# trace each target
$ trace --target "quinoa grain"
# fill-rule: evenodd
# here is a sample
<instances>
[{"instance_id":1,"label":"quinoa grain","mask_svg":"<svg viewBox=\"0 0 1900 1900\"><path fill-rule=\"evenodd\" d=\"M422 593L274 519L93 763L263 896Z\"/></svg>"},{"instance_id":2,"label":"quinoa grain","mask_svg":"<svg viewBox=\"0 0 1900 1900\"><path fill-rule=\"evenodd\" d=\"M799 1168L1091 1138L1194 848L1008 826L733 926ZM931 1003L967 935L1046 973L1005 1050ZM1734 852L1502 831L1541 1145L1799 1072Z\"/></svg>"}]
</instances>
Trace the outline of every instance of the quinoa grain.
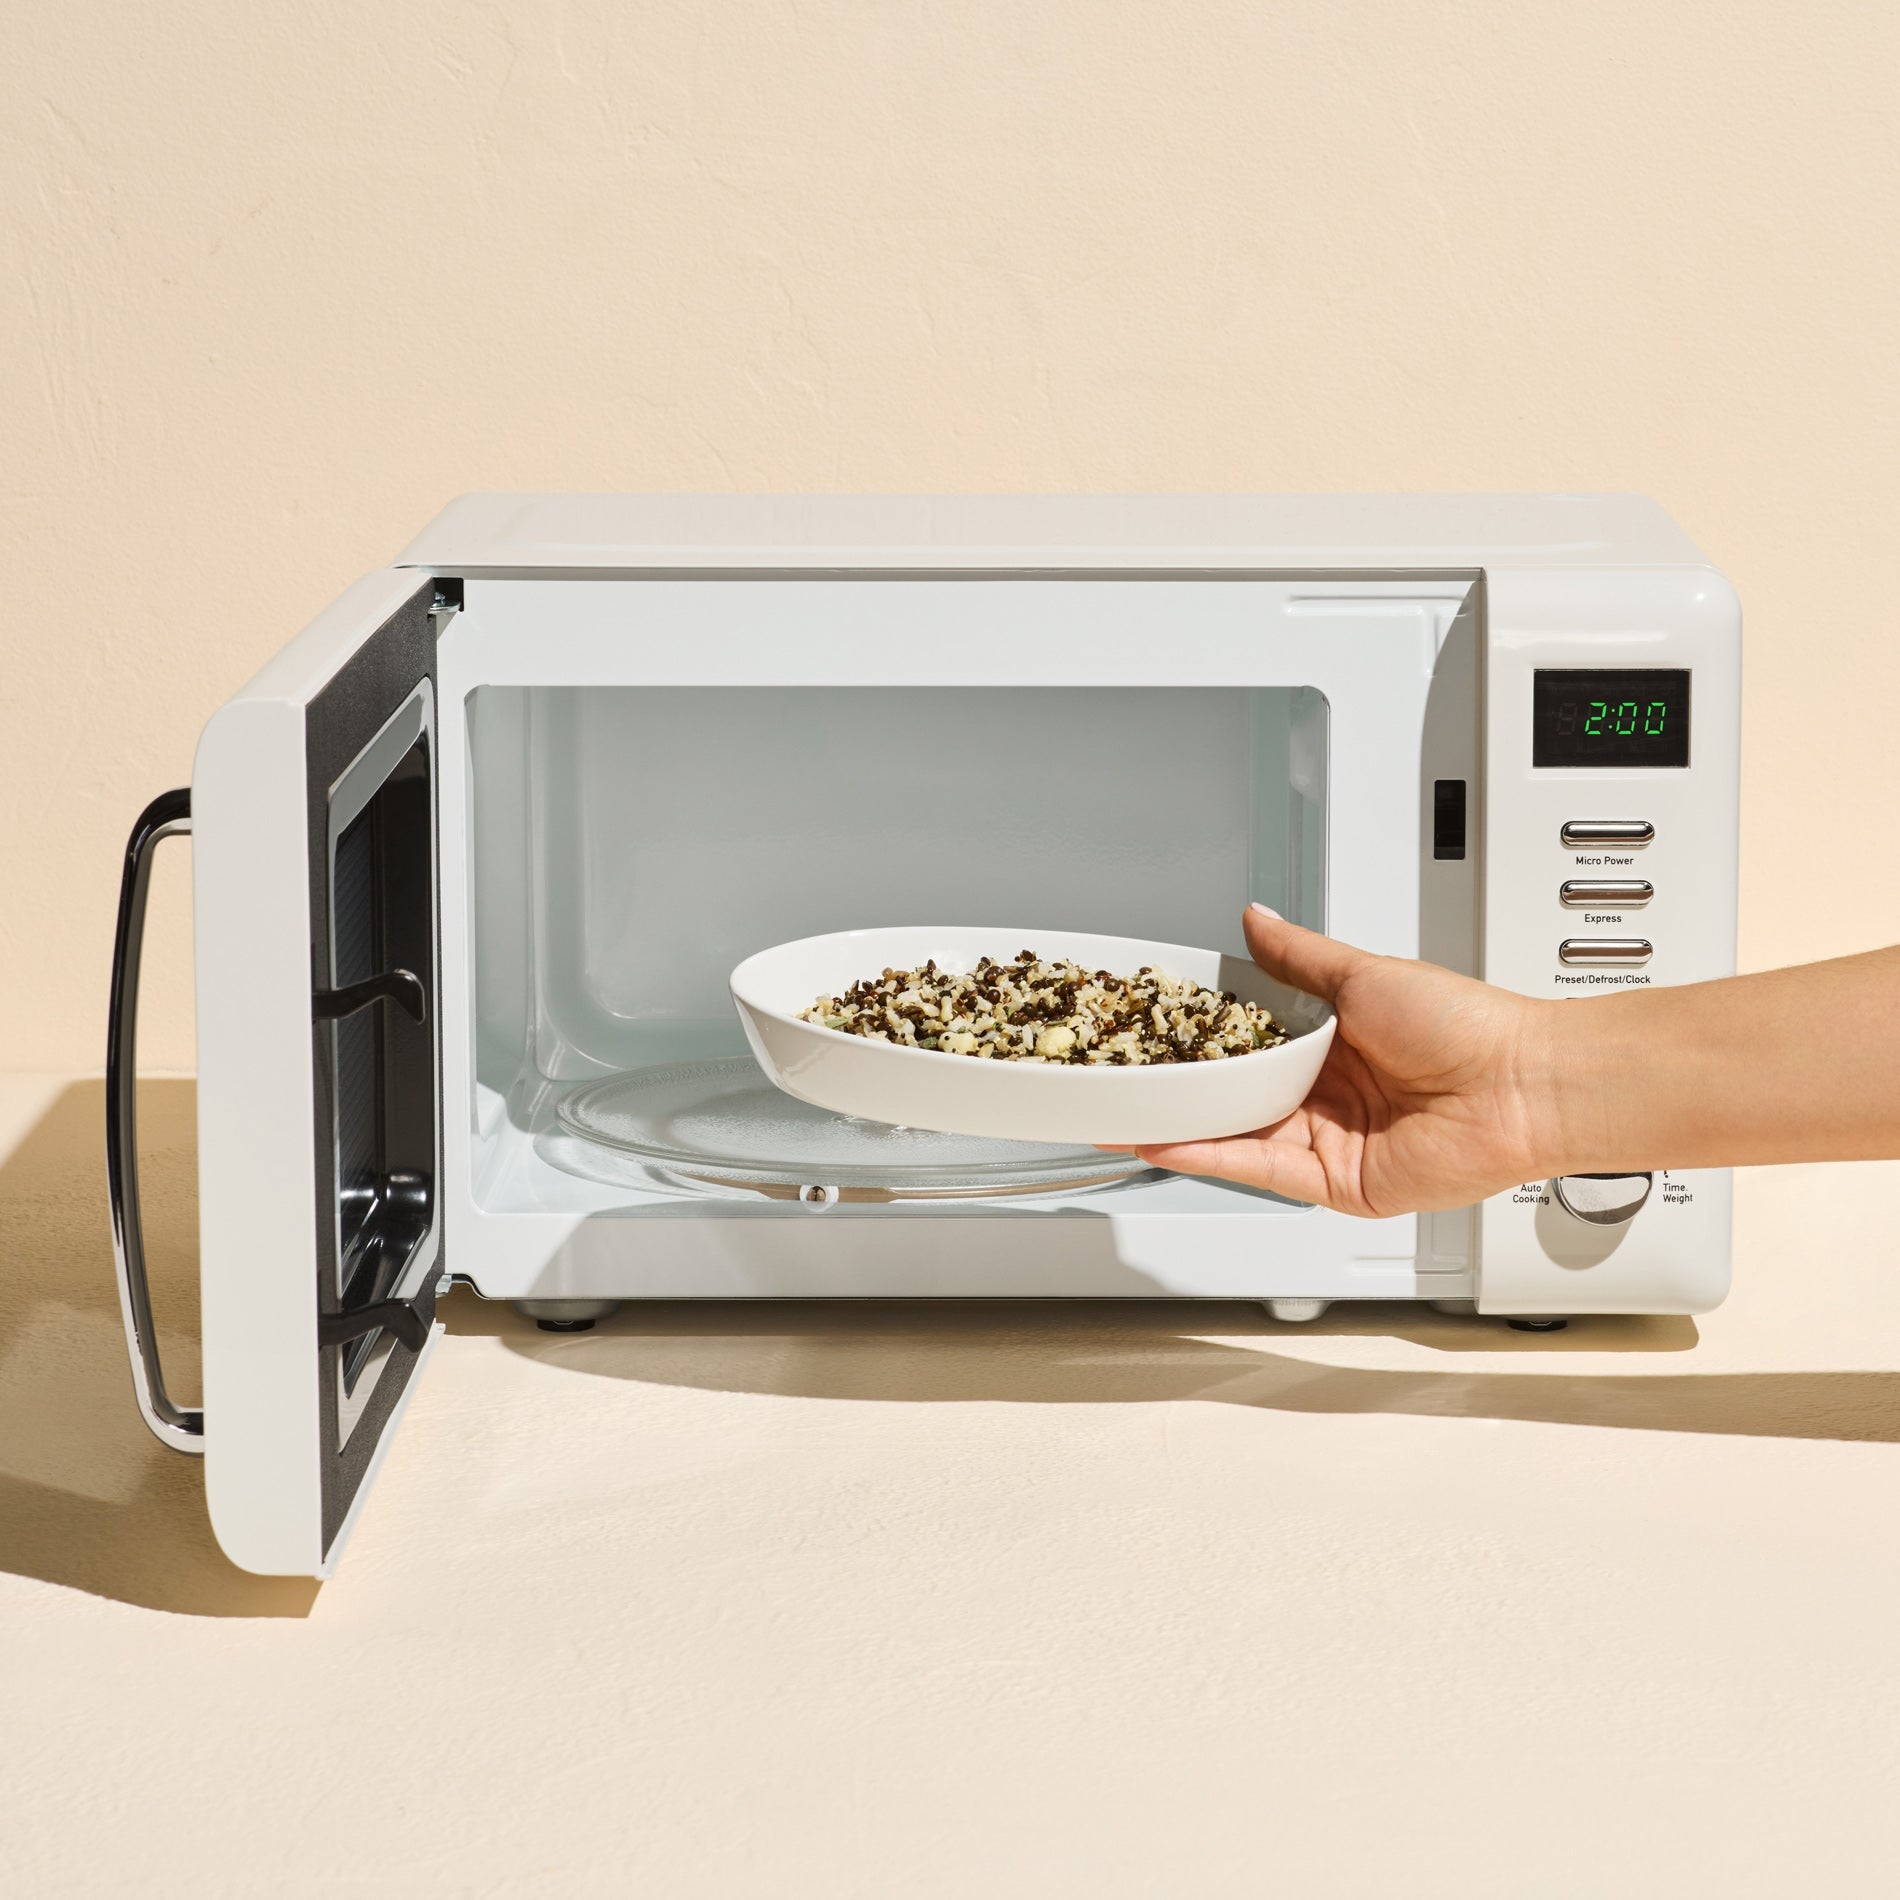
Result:
<instances>
[{"instance_id":1,"label":"quinoa grain","mask_svg":"<svg viewBox=\"0 0 1900 1900\"><path fill-rule=\"evenodd\" d=\"M951 1054L1063 1065L1129 1066L1214 1059L1273 1046L1288 1040L1288 1032L1263 1008L1146 967L1132 978L1042 959L1027 949L1007 964L985 957L966 975L954 976L929 961L921 970L887 970L854 984L843 996L820 997L801 1018L842 1032Z\"/></svg>"}]
</instances>

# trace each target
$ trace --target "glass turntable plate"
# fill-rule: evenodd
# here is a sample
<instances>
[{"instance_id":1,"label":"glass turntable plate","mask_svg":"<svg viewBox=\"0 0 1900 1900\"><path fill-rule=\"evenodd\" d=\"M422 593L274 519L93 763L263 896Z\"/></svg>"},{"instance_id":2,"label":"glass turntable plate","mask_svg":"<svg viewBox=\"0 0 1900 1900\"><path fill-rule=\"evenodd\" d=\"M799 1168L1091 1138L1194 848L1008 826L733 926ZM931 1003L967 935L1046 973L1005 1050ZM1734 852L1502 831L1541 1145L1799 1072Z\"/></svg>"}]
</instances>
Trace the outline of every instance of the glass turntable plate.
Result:
<instances>
[{"instance_id":1,"label":"glass turntable plate","mask_svg":"<svg viewBox=\"0 0 1900 1900\"><path fill-rule=\"evenodd\" d=\"M1104 1186L1146 1171L1139 1159L1076 1147L948 1135L857 1120L806 1104L775 1087L750 1057L739 1056L635 1070L581 1085L558 1102L557 1120L571 1134L702 1183L795 1195L801 1188L836 1188L852 1199L943 1198Z\"/></svg>"}]
</instances>

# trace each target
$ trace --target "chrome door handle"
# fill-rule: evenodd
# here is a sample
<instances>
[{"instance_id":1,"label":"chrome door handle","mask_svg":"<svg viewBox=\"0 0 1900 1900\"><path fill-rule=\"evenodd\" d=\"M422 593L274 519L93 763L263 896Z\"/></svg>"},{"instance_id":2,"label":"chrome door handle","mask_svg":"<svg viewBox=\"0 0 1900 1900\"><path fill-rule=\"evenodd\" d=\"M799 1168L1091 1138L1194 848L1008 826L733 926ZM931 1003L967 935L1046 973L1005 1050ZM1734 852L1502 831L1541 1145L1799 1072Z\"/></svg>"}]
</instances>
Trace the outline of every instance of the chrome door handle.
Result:
<instances>
[{"instance_id":1,"label":"chrome door handle","mask_svg":"<svg viewBox=\"0 0 1900 1900\"><path fill-rule=\"evenodd\" d=\"M203 1410L181 1408L172 1401L165 1386L150 1301L139 1198L136 1139L136 1031L140 964L151 863L158 842L191 831L191 796L188 788L161 794L138 816L127 845L117 918L111 979L106 1060L106 1162L115 1264L134 1387L141 1414L156 1438L174 1449L200 1455L204 1449Z\"/></svg>"}]
</instances>

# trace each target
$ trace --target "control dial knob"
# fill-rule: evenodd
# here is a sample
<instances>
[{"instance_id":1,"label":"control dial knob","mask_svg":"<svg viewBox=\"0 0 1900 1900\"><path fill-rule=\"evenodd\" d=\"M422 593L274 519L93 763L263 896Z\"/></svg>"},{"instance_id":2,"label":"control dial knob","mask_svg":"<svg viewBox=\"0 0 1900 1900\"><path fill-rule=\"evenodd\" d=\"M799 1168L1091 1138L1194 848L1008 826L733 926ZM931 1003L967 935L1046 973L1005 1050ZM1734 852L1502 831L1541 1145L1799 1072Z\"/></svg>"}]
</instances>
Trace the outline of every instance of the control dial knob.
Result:
<instances>
[{"instance_id":1,"label":"control dial knob","mask_svg":"<svg viewBox=\"0 0 1900 1900\"><path fill-rule=\"evenodd\" d=\"M1551 1184L1558 1203L1574 1216L1594 1225L1620 1225L1632 1219L1642 1209L1652 1189L1653 1173L1575 1174L1556 1177Z\"/></svg>"}]
</instances>

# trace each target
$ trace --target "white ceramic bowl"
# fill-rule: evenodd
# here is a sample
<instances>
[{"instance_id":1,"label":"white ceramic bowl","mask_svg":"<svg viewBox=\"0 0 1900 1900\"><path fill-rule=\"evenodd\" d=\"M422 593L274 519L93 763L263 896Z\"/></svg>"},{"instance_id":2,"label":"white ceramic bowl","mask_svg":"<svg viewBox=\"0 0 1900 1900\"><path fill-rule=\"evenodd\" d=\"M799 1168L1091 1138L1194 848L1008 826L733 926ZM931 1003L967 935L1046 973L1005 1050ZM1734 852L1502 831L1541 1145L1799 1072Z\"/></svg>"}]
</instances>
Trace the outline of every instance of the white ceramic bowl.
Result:
<instances>
[{"instance_id":1,"label":"white ceramic bowl","mask_svg":"<svg viewBox=\"0 0 1900 1900\"><path fill-rule=\"evenodd\" d=\"M956 1134L1056 1143L1157 1144L1235 1135L1271 1124L1295 1110L1312 1086L1331 1044L1336 1023L1328 1006L1273 979L1250 962L1214 951L1134 939L1022 927L908 926L839 932L778 945L746 959L730 975L731 990L752 1049L767 1075L784 1091L825 1109L873 1121ZM930 960L953 974L971 969L984 954L1005 961L1023 949L1123 975L1148 965L1264 1005L1294 1036L1275 1048L1195 1063L1089 1067L982 1060L859 1037L798 1020L798 1012L885 968L915 968Z\"/></svg>"}]
</instances>

